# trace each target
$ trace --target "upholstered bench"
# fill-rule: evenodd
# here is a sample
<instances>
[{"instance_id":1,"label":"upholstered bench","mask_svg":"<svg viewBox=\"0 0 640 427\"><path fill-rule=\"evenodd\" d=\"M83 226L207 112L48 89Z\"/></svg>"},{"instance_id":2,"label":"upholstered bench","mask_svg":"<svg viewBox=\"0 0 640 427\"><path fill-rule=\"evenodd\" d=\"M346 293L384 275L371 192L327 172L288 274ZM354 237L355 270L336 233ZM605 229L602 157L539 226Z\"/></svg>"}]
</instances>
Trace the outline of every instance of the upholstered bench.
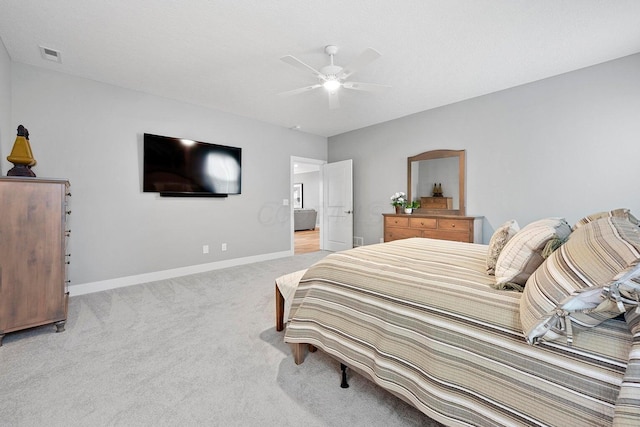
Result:
<instances>
[{"instance_id":1,"label":"upholstered bench","mask_svg":"<svg viewBox=\"0 0 640 427\"><path fill-rule=\"evenodd\" d=\"M307 270L304 269L278 277L275 281L275 295L276 317L276 330L281 332L284 328L284 325L288 319L292 300L296 289L301 279Z\"/></svg>"}]
</instances>

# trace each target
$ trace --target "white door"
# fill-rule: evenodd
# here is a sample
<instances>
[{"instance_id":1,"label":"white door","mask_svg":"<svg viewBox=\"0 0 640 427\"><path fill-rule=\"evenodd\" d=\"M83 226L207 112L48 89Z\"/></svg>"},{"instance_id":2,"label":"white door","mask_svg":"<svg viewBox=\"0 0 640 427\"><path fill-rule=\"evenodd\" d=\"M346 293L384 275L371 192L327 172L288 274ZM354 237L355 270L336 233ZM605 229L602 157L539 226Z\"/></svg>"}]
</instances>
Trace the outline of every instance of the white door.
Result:
<instances>
[{"instance_id":1,"label":"white door","mask_svg":"<svg viewBox=\"0 0 640 427\"><path fill-rule=\"evenodd\" d=\"M352 159L323 165L323 214L323 249L331 251L339 251L353 248L353 204Z\"/></svg>"}]
</instances>

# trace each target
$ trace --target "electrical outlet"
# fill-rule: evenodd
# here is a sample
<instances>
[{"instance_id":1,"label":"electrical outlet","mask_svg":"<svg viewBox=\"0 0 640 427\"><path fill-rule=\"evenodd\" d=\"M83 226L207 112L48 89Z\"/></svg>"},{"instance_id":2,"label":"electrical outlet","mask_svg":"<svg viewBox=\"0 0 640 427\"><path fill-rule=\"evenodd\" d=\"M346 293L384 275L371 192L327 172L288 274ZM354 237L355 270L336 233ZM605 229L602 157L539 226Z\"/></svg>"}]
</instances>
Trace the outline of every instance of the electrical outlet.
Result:
<instances>
[{"instance_id":1,"label":"electrical outlet","mask_svg":"<svg viewBox=\"0 0 640 427\"><path fill-rule=\"evenodd\" d=\"M227 249L227 245L226 243L222 243L221 247L221 251L226 251Z\"/></svg>"},{"instance_id":2,"label":"electrical outlet","mask_svg":"<svg viewBox=\"0 0 640 427\"><path fill-rule=\"evenodd\" d=\"M287 199L283 199L283 206L288 206L289 204L289 200Z\"/></svg>"},{"instance_id":3,"label":"electrical outlet","mask_svg":"<svg viewBox=\"0 0 640 427\"><path fill-rule=\"evenodd\" d=\"M356 247L362 246L364 245L363 241L363 237L354 236L353 239L353 246Z\"/></svg>"},{"instance_id":4,"label":"electrical outlet","mask_svg":"<svg viewBox=\"0 0 640 427\"><path fill-rule=\"evenodd\" d=\"M209 252L209 245L203 245L202 249L202 253L204 254L208 254Z\"/></svg>"}]
</instances>

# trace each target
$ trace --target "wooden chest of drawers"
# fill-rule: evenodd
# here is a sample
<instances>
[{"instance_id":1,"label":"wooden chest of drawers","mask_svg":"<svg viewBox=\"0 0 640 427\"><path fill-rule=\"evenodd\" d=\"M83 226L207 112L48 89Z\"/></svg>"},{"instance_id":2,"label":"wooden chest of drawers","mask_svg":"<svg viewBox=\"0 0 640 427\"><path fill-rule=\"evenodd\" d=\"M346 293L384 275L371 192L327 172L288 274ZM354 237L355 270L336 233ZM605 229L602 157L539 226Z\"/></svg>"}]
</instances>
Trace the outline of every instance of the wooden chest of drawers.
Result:
<instances>
[{"instance_id":1,"label":"wooden chest of drawers","mask_svg":"<svg viewBox=\"0 0 640 427\"><path fill-rule=\"evenodd\" d=\"M482 243L482 217L473 217L450 215L412 214L383 214L384 220L384 242L413 237L421 237L474 243Z\"/></svg>"},{"instance_id":2,"label":"wooden chest of drawers","mask_svg":"<svg viewBox=\"0 0 640 427\"><path fill-rule=\"evenodd\" d=\"M67 316L68 294L66 287L66 269L67 263L66 240L70 231L66 229L66 218L68 214L67 200L69 183L65 180L43 179L27 177L1 177L0 182L0 206L2 210L0 225L0 345L6 333L48 324L54 324L57 331L64 331Z\"/></svg>"}]
</instances>

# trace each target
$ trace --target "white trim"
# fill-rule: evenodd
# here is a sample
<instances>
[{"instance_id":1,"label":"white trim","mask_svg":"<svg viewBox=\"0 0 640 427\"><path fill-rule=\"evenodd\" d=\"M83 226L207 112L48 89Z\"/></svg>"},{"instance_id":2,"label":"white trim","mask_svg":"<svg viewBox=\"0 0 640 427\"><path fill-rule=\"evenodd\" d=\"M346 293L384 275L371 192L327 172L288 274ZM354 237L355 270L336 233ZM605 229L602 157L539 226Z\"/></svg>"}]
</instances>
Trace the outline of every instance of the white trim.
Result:
<instances>
[{"instance_id":1,"label":"white trim","mask_svg":"<svg viewBox=\"0 0 640 427\"><path fill-rule=\"evenodd\" d=\"M87 294L145 283L162 280L194 274L231 267L280 258L294 255L293 250L285 251L227 260L184 267L129 276L106 280L75 285L70 285L68 289L70 296L75 296Z\"/></svg>"}]
</instances>

